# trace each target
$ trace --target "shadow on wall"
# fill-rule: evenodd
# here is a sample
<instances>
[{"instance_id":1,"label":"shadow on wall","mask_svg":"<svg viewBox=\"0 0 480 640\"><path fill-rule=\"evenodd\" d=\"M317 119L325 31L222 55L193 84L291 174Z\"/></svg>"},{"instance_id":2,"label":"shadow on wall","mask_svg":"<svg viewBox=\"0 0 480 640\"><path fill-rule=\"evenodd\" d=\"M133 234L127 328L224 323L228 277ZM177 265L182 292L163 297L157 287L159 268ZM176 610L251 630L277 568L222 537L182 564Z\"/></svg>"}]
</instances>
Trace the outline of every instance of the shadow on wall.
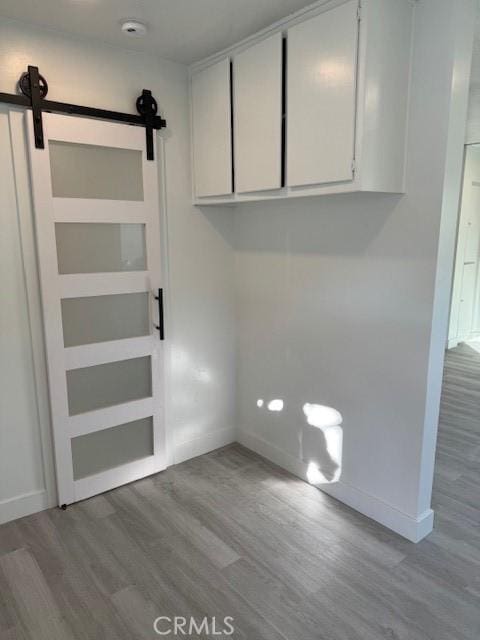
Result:
<instances>
[{"instance_id":1,"label":"shadow on wall","mask_svg":"<svg viewBox=\"0 0 480 640\"><path fill-rule=\"evenodd\" d=\"M199 215L203 216L209 224L219 235L232 250L235 246L235 233L233 216L234 208L220 205L215 206L199 206L195 207Z\"/></svg>"},{"instance_id":2,"label":"shadow on wall","mask_svg":"<svg viewBox=\"0 0 480 640\"><path fill-rule=\"evenodd\" d=\"M384 227L388 227L393 213L400 201L402 195L382 194L357 193L328 195L317 198L301 198L289 200L242 204L234 210L235 222L234 239L236 251L260 251L299 254L307 254L311 253L320 255L351 256L362 254L370 247L375 246L375 239L382 235ZM393 240L391 246L387 249L390 255L399 255L404 256L411 244L410 230L392 220L399 228L387 236ZM218 217L209 215L210 222L215 226L220 226Z\"/></svg>"}]
</instances>

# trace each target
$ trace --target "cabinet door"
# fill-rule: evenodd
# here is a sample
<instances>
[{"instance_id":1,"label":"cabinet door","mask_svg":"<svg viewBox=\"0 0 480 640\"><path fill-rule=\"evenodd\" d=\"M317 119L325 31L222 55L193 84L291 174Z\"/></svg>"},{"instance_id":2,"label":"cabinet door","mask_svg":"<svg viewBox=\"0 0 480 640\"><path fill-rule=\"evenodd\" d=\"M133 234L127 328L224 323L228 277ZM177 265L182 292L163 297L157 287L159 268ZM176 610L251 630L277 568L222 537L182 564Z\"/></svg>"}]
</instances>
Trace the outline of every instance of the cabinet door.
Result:
<instances>
[{"instance_id":1,"label":"cabinet door","mask_svg":"<svg viewBox=\"0 0 480 640\"><path fill-rule=\"evenodd\" d=\"M294 186L350 181L353 177L352 163L354 154L356 103L356 78L358 33L357 0L352 0L295 26L288 30L287 99L287 185Z\"/></svg>"},{"instance_id":2,"label":"cabinet door","mask_svg":"<svg viewBox=\"0 0 480 640\"><path fill-rule=\"evenodd\" d=\"M282 143L282 34L278 33L235 56L233 70L234 104L234 128L235 184L238 193L281 188Z\"/></svg>"},{"instance_id":3,"label":"cabinet door","mask_svg":"<svg viewBox=\"0 0 480 640\"><path fill-rule=\"evenodd\" d=\"M230 60L227 58L193 75L191 88L193 131L193 153L195 193L197 197L223 195L232 193L232 160L231 125Z\"/></svg>"}]
</instances>

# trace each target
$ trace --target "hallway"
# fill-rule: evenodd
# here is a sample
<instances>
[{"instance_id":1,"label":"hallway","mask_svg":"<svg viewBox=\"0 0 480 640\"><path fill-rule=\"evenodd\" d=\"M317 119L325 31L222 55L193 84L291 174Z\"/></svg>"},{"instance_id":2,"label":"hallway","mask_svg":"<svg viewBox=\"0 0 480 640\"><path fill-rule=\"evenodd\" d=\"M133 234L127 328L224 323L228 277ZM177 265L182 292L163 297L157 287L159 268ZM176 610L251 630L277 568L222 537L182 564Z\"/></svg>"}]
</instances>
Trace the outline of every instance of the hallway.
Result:
<instances>
[{"instance_id":1,"label":"hallway","mask_svg":"<svg viewBox=\"0 0 480 640\"><path fill-rule=\"evenodd\" d=\"M458 546L465 544L464 554L471 544L472 560L480 566L478 554L480 540L480 354L465 343L447 351L445 365L438 439L433 499L432 507L435 511L435 529L443 534L451 536ZM480 575L476 582L476 591L480 593Z\"/></svg>"}]
</instances>

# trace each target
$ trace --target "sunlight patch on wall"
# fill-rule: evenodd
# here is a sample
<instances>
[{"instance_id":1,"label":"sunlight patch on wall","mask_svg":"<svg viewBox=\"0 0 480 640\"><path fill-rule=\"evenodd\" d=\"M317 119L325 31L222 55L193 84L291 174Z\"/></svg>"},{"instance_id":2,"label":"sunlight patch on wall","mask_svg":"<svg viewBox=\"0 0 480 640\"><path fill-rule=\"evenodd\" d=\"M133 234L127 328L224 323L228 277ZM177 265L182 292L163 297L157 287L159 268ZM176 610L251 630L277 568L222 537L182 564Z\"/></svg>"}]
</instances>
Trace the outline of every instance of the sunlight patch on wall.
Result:
<instances>
[{"instance_id":1,"label":"sunlight patch on wall","mask_svg":"<svg viewBox=\"0 0 480 640\"><path fill-rule=\"evenodd\" d=\"M321 428L325 428L342 424L343 419L341 413L334 408L317 404L305 403L303 406L303 411L309 425Z\"/></svg>"},{"instance_id":2,"label":"sunlight patch on wall","mask_svg":"<svg viewBox=\"0 0 480 640\"><path fill-rule=\"evenodd\" d=\"M280 412L282 411L284 407L284 403L282 399L273 399L268 403L267 407L269 411L274 412Z\"/></svg>"},{"instance_id":3,"label":"sunlight patch on wall","mask_svg":"<svg viewBox=\"0 0 480 640\"><path fill-rule=\"evenodd\" d=\"M302 459L308 463L307 472L307 481L313 485L337 483L341 476L342 468L343 430L341 426L343 419L341 413L334 408L314 403L307 403L302 407L307 423L302 430Z\"/></svg>"}]
</instances>

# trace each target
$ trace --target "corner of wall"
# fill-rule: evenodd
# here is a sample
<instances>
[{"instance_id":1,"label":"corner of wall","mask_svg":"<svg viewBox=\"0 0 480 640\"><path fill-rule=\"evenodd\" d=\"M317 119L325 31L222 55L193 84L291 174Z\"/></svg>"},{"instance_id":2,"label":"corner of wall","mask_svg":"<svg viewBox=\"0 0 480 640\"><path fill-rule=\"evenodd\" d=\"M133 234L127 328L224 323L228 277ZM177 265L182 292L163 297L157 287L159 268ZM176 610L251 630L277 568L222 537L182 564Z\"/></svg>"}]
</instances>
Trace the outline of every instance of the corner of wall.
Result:
<instances>
[{"instance_id":1,"label":"corner of wall","mask_svg":"<svg viewBox=\"0 0 480 640\"><path fill-rule=\"evenodd\" d=\"M227 427L227 428L215 431L201 436L185 442L176 443L175 447L174 464L178 464L185 461L205 454L222 447L229 445L236 441L236 432L234 427Z\"/></svg>"},{"instance_id":2,"label":"corner of wall","mask_svg":"<svg viewBox=\"0 0 480 640\"><path fill-rule=\"evenodd\" d=\"M432 531L434 514L432 510L428 509L418 517L414 517L392 507L380 499L343 482L339 482L317 487L322 491L327 494L391 530L410 541L416 543L420 541ZM236 434L239 443L296 476L307 482L307 464L254 434L245 430L241 430Z\"/></svg>"},{"instance_id":3,"label":"corner of wall","mask_svg":"<svg viewBox=\"0 0 480 640\"><path fill-rule=\"evenodd\" d=\"M448 325L453 274L457 223L461 190L466 125L476 9L475 2L457 3L452 8L451 30L454 43L452 50L451 85L446 156L443 185L442 204L431 325L423 438L419 474L418 512L422 513L430 508L434 471L437 434L443 375L444 355L448 337Z\"/></svg>"}]
</instances>

